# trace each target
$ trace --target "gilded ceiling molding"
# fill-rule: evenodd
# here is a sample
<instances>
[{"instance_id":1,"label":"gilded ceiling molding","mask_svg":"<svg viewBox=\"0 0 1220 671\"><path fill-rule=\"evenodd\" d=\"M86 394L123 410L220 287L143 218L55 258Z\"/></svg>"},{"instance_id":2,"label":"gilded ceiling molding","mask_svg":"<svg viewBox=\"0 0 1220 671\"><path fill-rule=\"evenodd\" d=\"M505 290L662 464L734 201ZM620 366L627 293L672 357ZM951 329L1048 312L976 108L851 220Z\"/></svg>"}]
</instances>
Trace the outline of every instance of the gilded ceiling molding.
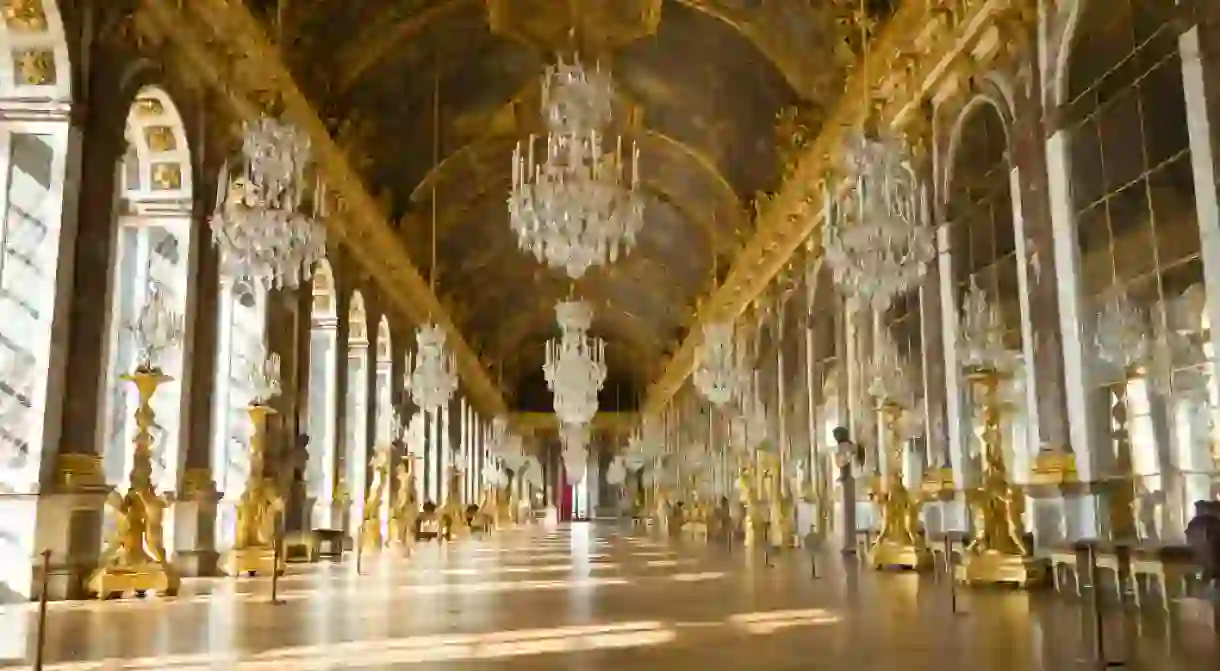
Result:
<instances>
[{"instance_id":1,"label":"gilded ceiling molding","mask_svg":"<svg viewBox=\"0 0 1220 671\"><path fill-rule=\"evenodd\" d=\"M1012 25L1030 26L1038 19L1035 0L906 0L873 42L867 67L856 66L843 94L815 141L798 158L789 178L759 212L757 232L738 257L723 285L702 305L697 324L737 317L757 298L821 223L822 197L819 189L825 174L832 169L847 132L861 124L872 110L866 109L863 100L881 98L878 112L882 120L900 131L916 121L940 81L959 67L974 68L1006 53L1005 38L1021 31ZM695 352L701 338L701 328L694 328L648 390L644 411L657 413L682 386L693 367ZM861 77L864 72L871 73L870 82Z\"/></svg>"},{"instance_id":2,"label":"gilded ceiling molding","mask_svg":"<svg viewBox=\"0 0 1220 671\"><path fill-rule=\"evenodd\" d=\"M262 26L243 4L217 0L196 0L185 10L159 0L144 0L141 11L148 12L162 33L170 33L184 25L192 28L175 32L172 47L192 53L212 86L227 95L274 105L312 139L316 163L339 202L328 222L330 234L337 236L372 277L379 283L387 298L416 323L435 321L446 331L469 397L474 405L487 414L501 414L506 408L502 395L415 266L411 262L404 245L387 222L342 150L336 145L316 111L302 93ZM196 31L206 28L212 31L203 39ZM193 9L197 16L183 14ZM251 114L260 109L251 105Z\"/></svg>"},{"instance_id":3,"label":"gilded ceiling molding","mask_svg":"<svg viewBox=\"0 0 1220 671\"><path fill-rule=\"evenodd\" d=\"M335 90L341 93L352 88L401 44L417 38L434 22L473 5L482 4L483 0L439 0L423 10L404 16L394 2L387 3L383 13L367 22L368 28L353 40L339 60L343 63L341 81L336 83ZM795 49L777 38L777 27L750 20L743 11L724 7L721 0L675 0L682 5L710 16L736 30L768 60L802 98L813 98L820 93L822 73L825 65L794 54Z\"/></svg>"}]
</instances>

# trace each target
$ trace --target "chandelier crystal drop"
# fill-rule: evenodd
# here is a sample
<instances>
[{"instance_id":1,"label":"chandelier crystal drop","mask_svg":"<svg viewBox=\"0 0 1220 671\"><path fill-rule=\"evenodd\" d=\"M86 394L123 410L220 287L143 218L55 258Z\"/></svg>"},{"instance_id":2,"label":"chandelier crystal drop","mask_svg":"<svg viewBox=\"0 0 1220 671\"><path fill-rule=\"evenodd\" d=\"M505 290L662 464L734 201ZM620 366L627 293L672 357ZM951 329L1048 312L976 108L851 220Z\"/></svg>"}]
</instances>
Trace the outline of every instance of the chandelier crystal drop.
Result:
<instances>
[{"instance_id":1,"label":"chandelier crystal drop","mask_svg":"<svg viewBox=\"0 0 1220 671\"><path fill-rule=\"evenodd\" d=\"M326 255L326 236L323 210L325 198L319 185L313 186L311 215L302 210L309 185L305 172L312 156L309 138L295 127L267 117L245 123L241 165L231 172L228 165L223 168L218 183L217 205L210 221L214 242L220 251L221 271L225 276L247 278L269 288L295 288L310 278L313 266Z\"/></svg>"},{"instance_id":2,"label":"chandelier crystal drop","mask_svg":"<svg viewBox=\"0 0 1220 671\"><path fill-rule=\"evenodd\" d=\"M434 323L417 328L416 336L417 346L415 353L408 353L407 370L404 384L411 396L413 402L424 412L432 413L448 403L459 386L454 355L445 351L446 335L443 329Z\"/></svg>"},{"instance_id":3,"label":"chandelier crystal drop","mask_svg":"<svg viewBox=\"0 0 1220 671\"><path fill-rule=\"evenodd\" d=\"M268 353L265 346L260 346L260 356L249 362L247 372L247 380L249 387L253 392L252 405L265 405L282 393L281 380L281 360L278 353Z\"/></svg>"},{"instance_id":4,"label":"chandelier crystal drop","mask_svg":"<svg viewBox=\"0 0 1220 671\"><path fill-rule=\"evenodd\" d=\"M1007 347L1005 341L1006 327L1001 313L989 300L985 291L972 280L971 286L963 300L960 334L961 334L963 358L962 365L964 369L982 369L1009 372L1017 365L1018 354Z\"/></svg>"},{"instance_id":5,"label":"chandelier crystal drop","mask_svg":"<svg viewBox=\"0 0 1220 671\"><path fill-rule=\"evenodd\" d=\"M826 261L830 265L835 280L847 294L880 309L888 307L895 297L908 291L921 283L935 254L935 242L930 223L926 188L915 172L911 149L901 138L857 133L848 143L842 179L829 181L827 185L823 237Z\"/></svg>"},{"instance_id":6,"label":"chandelier crystal drop","mask_svg":"<svg viewBox=\"0 0 1220 671\"><path fill-rule=\"evenodd\" d=\"M740 396L746 383L746 368L744 348L737 348L735 340L735 328L732 322L719 322L705 325L703 341L697 353L696 366L692 376L696 388L704 398L716 406L721 407Z\"/></svg>"},{"instance_id":7,"label":"chandelier crystal drop","mask_svg":"<svg viewBox=\"0 0 1220 671\"><path fill-rule=\"evenodd\" d=\"M561 337L547 341L546 358L543 369L548 386L554 396L554 409L561 422L572 425L586 424L592 420L598 409L598 396L604 384L607 373L604 354L605 344L603 340L588 336L593 314L589 305L581 301L563 301L556 305L557 320L561 330Z\"/></svg>"},{"instance_id":8,"label":"chandelier crystal drop","mask_svg":"<svg viewBox=\"0 0 1220 671\"><path fill-rule=\"evenodd\" d=\"M643 223L644 207L639 182L639 150L632 141L625 148L622 136L610 142L605 132L611 123L615 91L612 79L598 68L587 70L577 58L569 62L562 60L546 69L542 82L542 114L548 130L546 138L529 137L524 147L518 142L512 158L512 187L508 202L511 228L517 234L520 250L533 254L539 262L563 271L574 280L582 277L591 266L612 263L632 248ZM540 142L545 146L541 156L536 156L535 145Z\"/></svg>"}]
</instances>

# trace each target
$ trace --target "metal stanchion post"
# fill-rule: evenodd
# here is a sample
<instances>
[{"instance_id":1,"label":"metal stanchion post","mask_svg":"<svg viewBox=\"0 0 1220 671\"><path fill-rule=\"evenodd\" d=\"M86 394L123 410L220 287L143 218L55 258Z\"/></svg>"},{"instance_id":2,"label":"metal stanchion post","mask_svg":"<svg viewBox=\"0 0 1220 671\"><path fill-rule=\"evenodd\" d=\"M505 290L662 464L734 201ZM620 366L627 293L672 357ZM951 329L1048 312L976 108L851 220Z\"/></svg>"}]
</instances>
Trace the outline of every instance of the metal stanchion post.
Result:
<instances>
[{"instance_id":1,"label":"metal stanchion post","mask_svg":"<svg viewBox=\"0 0 1220 671\"><path fill-rule=\"evenodd\" d=\"M38 619L33 667L34 671L41 671L44 667L44 655L46 643L46 631L50 561L52 551L48 549L42 552L42 576L38 610Z\"/></svg>"},{"instance_id":2,"label":"metal stanchion post","mask_svg":"<svg viewBox=\"0 0 1220 671\"><path fill-rule=\"evenodd\" d=\"M1121 661L1110 661L1106 660L1104 621L1102 613L1102 606L1095 544L1089 543L1087 549L1088 571L1091 591L1090 598L1093 622L1094 626L1093 639L1092 663L1099 669L1124 667L1125 663Z\"/></svg>"},{"instance_id":3,"label":"metal stanchion post","mask_svg":"<svg viewBox=\"0 0 1220 671\"><path fill-rule=\"evenodd\" d=\"M281 562L285 560L283 556L284 548L284 518L282 512L278 517L278 523L276 529L276 536L274 540L273 555L273 568L271 578L271 594L270 603L274 605L279 605L285 603L278 598L278 585L281 569Z\"/></svg>"},{"instance_id":4,"label":"metal stanchion post","mask_svg":"<svg viewBox=\"0 0 1220 671\"><path fill-rule=\"evenodd\" d=\"M361 524L358 531L358 536L356 540L356 571L357 575L362 575L362 565L363 545L362 541L363 537L363 524Z\"/></svg>"},{"instance_id":5,"label":"metal stanchion post","mask_svg":"<svg viewBox=\"0 0 1220 671\"><path fill-rule=\"evenodd\" d=\"M950 592L951 610L952 614L963 614L958 607L958 603L956 585L956 563L954 555L952 551L952 539L947 533L943 541L946 560L946 567Z\"/></svg>"}]
</instances>

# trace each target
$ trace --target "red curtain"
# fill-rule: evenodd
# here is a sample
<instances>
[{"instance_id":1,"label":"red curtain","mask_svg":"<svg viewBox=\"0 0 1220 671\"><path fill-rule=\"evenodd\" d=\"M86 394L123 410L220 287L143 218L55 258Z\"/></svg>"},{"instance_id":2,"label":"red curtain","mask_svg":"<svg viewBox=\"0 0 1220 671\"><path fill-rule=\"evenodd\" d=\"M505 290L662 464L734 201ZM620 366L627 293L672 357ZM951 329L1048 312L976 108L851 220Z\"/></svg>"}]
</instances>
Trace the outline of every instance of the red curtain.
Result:
<instances>
[{"instance_id":1,"label":"red curtain","mask_svg":"<svg viewBox=\"0 0 1220 671\"><path fill-rule=\"evenodd\" d=\"M565 482L561 489L561 494L559 504L558 517L560 522L571 522L573 515L574 489L573 486Z\"/></svg>"}]
</instances>

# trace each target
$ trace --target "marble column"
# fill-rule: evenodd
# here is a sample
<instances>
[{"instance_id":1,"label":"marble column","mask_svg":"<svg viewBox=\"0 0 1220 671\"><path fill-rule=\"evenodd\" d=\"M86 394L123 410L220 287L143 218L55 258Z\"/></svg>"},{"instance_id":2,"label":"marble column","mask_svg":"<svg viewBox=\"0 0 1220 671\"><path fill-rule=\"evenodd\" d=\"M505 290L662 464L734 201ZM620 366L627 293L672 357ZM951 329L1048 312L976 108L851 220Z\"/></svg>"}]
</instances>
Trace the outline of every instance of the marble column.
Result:
<instances>
[{"instance_id":1,"label":"marble column","mask_svg":"<svg viewBox=\"0 0 1220 671\"><path fill-rule=\"evenodd\" d=\"M208 236L201 234L206 211L200 202L195 217L196 223L191 241L195 262L189 308L186 316L185 373L182 385L190 391L185 396L186 443L178 494L171 511L174 527L172 557L181 574L187 576L213 576L219 574L216 528L219 496L211 466L213 419L212 407L216 383L219 294L219 255ZM203 193L214 192L214 181L204 181Z\"/></svg>"},{"instance_id":2,"label":"marble column","mask_svg":"<svg viewBox=\"0 0 1220 671\"><path fill-rule=\"evenodd\" d=\"M102 473L101 441L110 309L110 282L115 230L116 163L125 151L123 133L129 102L142 82L117 82L114 74L95 77L92 99L86 102L90 113L75 116L69 136L67 178L78 180L76 184L60 183L64 204L56 314L53 325L48 390L62 389L63 403L57 418L48 395L41 481L30 561L34 562L31 581L9 585L16 591L33 597L41 574L41 560L36 554L45 548L52 551L47 595L53 599L85 597L83 582L98 563L102 542L104 502L111 488ZM122 69L118 54L91 53L95 70ZM18 510L6 504L5 513L35 519L32 496Z\"/></svg>"},{"instance_id":3,"label":"marble column","mask_svg":"<svg viewBox=\"0 0 1220 671\"><path fill-rule=\"evenodd\" d=\"M947 467L951 476L953 462L950 458L948 406L948 372L946 362L945 306L942 300L942 284L946 283L942 275L942 262L929 266L927 277L919 290L919 302L923 367L923 393L925 405L925 432L928 455L929 481L943 483L940 470ZM954 490L939 489L924 507L925 526L930 533L938 533L955 529L954 525L949 524Z\"/></svg>"},{"instance_id":4,"label":"marble column","mask_svg":"<svg viewBox=\"0 0 1220 671\"><path fill-rule=\"evenodd\" d=\"M334 422L330 425L326 440L333 449L331 453L321 453L327 473L323 481L329 485L324 487L314 504L313 516L315 528L322 528L347 531L347 512L350 502L342 497L351 493L341 490L340 484L346 480L344 475L348 459L346 437L348 417L347 406L343 399L347 398L349 383L347 345L350 329L350 321L346 316L350 312L351 294L343 274L345 268L341 258L333 258L336 286L335 307L338 318L335 334L335 347L327 354L334 360Z\"/></svg>"},{"instance_id":5,"label":"marble column","mask_svg":"<svg viewBox=\"0 0 1220 671\"><path fill-rule=\"evenodd\" d=\"M1195 9L1198 24L1179 37L1181 56L1197 219L1199 223L1206 297L1206 314L1210 327L1207 335L1213 359L1220 351L1220 179L1217 172L1220 168L1220 8L1211 2L1196 2ZM1193 441L1188 454L1179 454L1178 462L1184 472L1184 502L1190 517L1189 506L1193 500L1212 498L1220 491L1217 469L1220 465L1220 449L1215 447L1215 427L1211 441ZM1213 361L1208 393L1214 425L1220 423L1220 380ZM1207 454L1206 443L1212 443L1211 453Z\"/></svg>"}]
</instances>

